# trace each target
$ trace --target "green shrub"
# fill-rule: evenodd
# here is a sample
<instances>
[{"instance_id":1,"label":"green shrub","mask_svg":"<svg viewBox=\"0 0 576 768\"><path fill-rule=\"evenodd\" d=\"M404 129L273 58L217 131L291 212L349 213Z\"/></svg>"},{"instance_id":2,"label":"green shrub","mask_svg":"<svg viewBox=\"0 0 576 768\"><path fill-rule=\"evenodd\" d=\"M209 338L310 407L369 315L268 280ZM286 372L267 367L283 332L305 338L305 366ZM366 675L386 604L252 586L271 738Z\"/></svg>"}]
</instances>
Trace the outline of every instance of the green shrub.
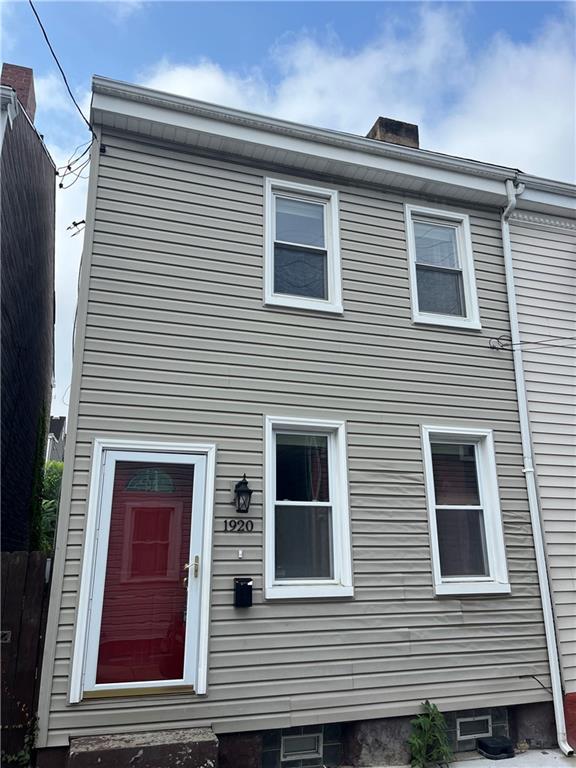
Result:
<instances>
[{"instance_id":1,"label":"green shrub","mask_svg":"<svg viewBox=\"0 0 576 768\"><path fill-rule=\"evenodd\" d=\"M43 487L41 509L41 520L39 542L38 549L50 555L53 550L58 513L63 466L63 462L57 461L50 461L45 464L43 483Z\"/></svg>"},{"instance_id":2,"label":"green shrub","mask_svg":"<svg viewBox=\"0 0 576 768\"><path fill-rule=\"evenodd\" d=\"M436 765L444 766L452 760L452 751L448 742L446 722L436 705L432 704L428 700L423 703L424 712L411 721L413 731L408 741L411 752L411 768L425 768Z\"/></svg>"}]
</instances>

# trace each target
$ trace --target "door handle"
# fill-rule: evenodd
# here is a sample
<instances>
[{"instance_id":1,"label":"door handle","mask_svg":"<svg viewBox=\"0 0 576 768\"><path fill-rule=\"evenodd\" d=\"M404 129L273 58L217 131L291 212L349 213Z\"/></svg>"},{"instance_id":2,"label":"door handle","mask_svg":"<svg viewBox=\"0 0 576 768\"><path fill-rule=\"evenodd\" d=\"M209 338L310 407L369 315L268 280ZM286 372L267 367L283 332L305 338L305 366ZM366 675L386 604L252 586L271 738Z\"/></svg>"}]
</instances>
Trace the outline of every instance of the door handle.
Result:
<instances>
[{"instance_id":1,"label":"door handle","mask_svg":"<svg viewBox=\"0 0 576 768\"><path fill-rule=\"evenodd\" d=\"M193 574L196 579L199 575L199 571L200 559L198 554L194 558L193 564L187 562L184 566L185 571L193 570ZM183 581L184 586L186 587L188 583L188 579L186 575Z\"/></svg>"}]
</instances>

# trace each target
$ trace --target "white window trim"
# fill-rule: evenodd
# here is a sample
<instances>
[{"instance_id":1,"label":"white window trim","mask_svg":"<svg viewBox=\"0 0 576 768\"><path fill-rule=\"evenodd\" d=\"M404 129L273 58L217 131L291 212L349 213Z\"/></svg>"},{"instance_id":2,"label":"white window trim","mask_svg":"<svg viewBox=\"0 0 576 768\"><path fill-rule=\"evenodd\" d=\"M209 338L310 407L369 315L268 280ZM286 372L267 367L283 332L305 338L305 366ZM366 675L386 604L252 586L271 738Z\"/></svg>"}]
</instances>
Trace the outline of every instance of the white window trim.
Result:
<instances>
[{"instance_id":1,"label":"white window trim","mask_svg":"<svg viewBox=\"0 0 576 768\"><path fill-rule=\"evenodd\" d=\"M509 594L511 590L508 575L504 537L499 496L493 434L491 429L463 427L449 427L425 424L422 428L422 444L427 502L429 521L434 586L436 595ZM479 488L484 518L489 577L441 577L436 517L436 510L431 445L431 440L436 439L453 442L470 441L477 445L476 457Z\"/></svg>"},{"instance_id":2,"label":"white window trim","mask_svg":"<svg viewBox=\"0 0 576 768\"><path fill-rule=\"evenodd\" d=\"M265 599L353 597L351 545L348 492L345 422L341 421L279 416L265 416ZM333 519L334 578L329 580L293 580L281 582L275 580L275 497L274 488L275 466L275 445L274 432L282 430L297 433L315 431L329 434L329 480Z\"/></svg>"},{"instance_id":3,"label":"white window trim","mask_svg":"<svg viewBox=\"0 0 576 768\"><path fill-rule=\"evenodd\" d=\"M480 330L481 326L475 277L474 261L470 225L468 215L450 211L405 204L405 220L410 282L412 317L414 323L446 326L476 330ZM418 302L416 259L416 249L413 222L420 217L440 223L457 224L456 235L458 254L460 262L467 316L461 317L419 311Z\"/></svg>"},{"instance_id":4,"label":"white window trim","mask_svg":"<svg viewBox=\"0 0 576 768\"><path fill-rule=\"evenodd\" d=\"M97 537L101 516L101 505L104 475L104 460L106 451L123 451L129 457L135 453L204 456L206 460L206 467L203 490L202 550L200 560L199 622L195 657L184 671L184 679L176 681L160 681L98 685L96 690L115 691L143 688L149 689L178 686L189 686L192 677L196 694L206 694L207 685L210 590L215 462L216 448L214 444L158 442L102 438L94 440L90 486L87 508L86 530L69 690L69 703L77 703L82 700L84 692L90 690L85 684L88 664L96 665L96 659L88 660L89 645L95 641L88 633L93 592L96 579L104 580L105 573L96 573Z\"/></svg>"},{"instance_id":5,"label":"white window trim","mask_svg":"<svg viewBox=\"0 0 576 768\"><path fill-rule=\"evenodd\" d=\"M337 191L278 179L265 178L264 248L264 304L340 314L343 312L341 278L341 269L339 227L339 204ZM327 280L328 300L274 293L274 251L275 215L274 195L275 191L291 193L304 199L325 202L325 229L327 260Z\"/></svg>"}]
</instances>

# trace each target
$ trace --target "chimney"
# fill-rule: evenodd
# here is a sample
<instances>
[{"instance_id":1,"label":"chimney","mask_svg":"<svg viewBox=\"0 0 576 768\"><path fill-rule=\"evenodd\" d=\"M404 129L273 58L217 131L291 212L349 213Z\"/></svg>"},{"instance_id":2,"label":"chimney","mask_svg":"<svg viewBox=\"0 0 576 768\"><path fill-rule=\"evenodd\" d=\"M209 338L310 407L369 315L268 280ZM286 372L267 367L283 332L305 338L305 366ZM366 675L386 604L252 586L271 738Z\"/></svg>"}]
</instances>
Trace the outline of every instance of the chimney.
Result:
<instances>
[{"instance_id":1,"label":"chimney","mask_svg":"<svg viewBox=\"0 0 576 768\"><path fill-rule=\"evenodd\" d=\"M419 135L418 126L413 124L382 117L380 115L367 135L367 138L376 140L414 148L419 148Z\"/></svg>"},{"instance_id":2,"label":"chimney","mask_svg":"<svg viewBox=\"0 0 576 768\"><path fill-rule=\"evenodd\" d=\"M0 84L6 86L13 88L16 92L18 99L32 122L34 121L36 106L33 71L31 68L5 63L3 63L0 79Z\"/></svg>"}]
</instances>

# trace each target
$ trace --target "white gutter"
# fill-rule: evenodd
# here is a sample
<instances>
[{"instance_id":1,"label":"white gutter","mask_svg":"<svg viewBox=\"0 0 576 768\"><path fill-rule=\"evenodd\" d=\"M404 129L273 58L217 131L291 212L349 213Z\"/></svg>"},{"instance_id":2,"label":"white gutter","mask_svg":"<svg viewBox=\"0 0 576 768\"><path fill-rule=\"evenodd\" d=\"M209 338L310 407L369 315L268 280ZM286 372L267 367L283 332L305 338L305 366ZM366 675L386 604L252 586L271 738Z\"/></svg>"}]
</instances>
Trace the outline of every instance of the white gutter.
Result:
<instances>
[{"instance_id":1,"label":"white gutter","mask_svg":"<svg viewBox=\"0 0 576 768\"><path fill-rule=\"evenodd\" d=\"M509 219L517 204L517 196L521 195L525 188L524 184L515 185L512 179L507 179L506 184L508 204L501 217L501 223L511 335L524 465L523 471L526 478L528 497L542 606L551 679L558 745L565 755L572 756L574 751L567 740L562 688L549 581L546 562L542 526L535 479L529 423L527 400L514 280L512 252L509 225Z\"/></svg>"}]
</instances>

